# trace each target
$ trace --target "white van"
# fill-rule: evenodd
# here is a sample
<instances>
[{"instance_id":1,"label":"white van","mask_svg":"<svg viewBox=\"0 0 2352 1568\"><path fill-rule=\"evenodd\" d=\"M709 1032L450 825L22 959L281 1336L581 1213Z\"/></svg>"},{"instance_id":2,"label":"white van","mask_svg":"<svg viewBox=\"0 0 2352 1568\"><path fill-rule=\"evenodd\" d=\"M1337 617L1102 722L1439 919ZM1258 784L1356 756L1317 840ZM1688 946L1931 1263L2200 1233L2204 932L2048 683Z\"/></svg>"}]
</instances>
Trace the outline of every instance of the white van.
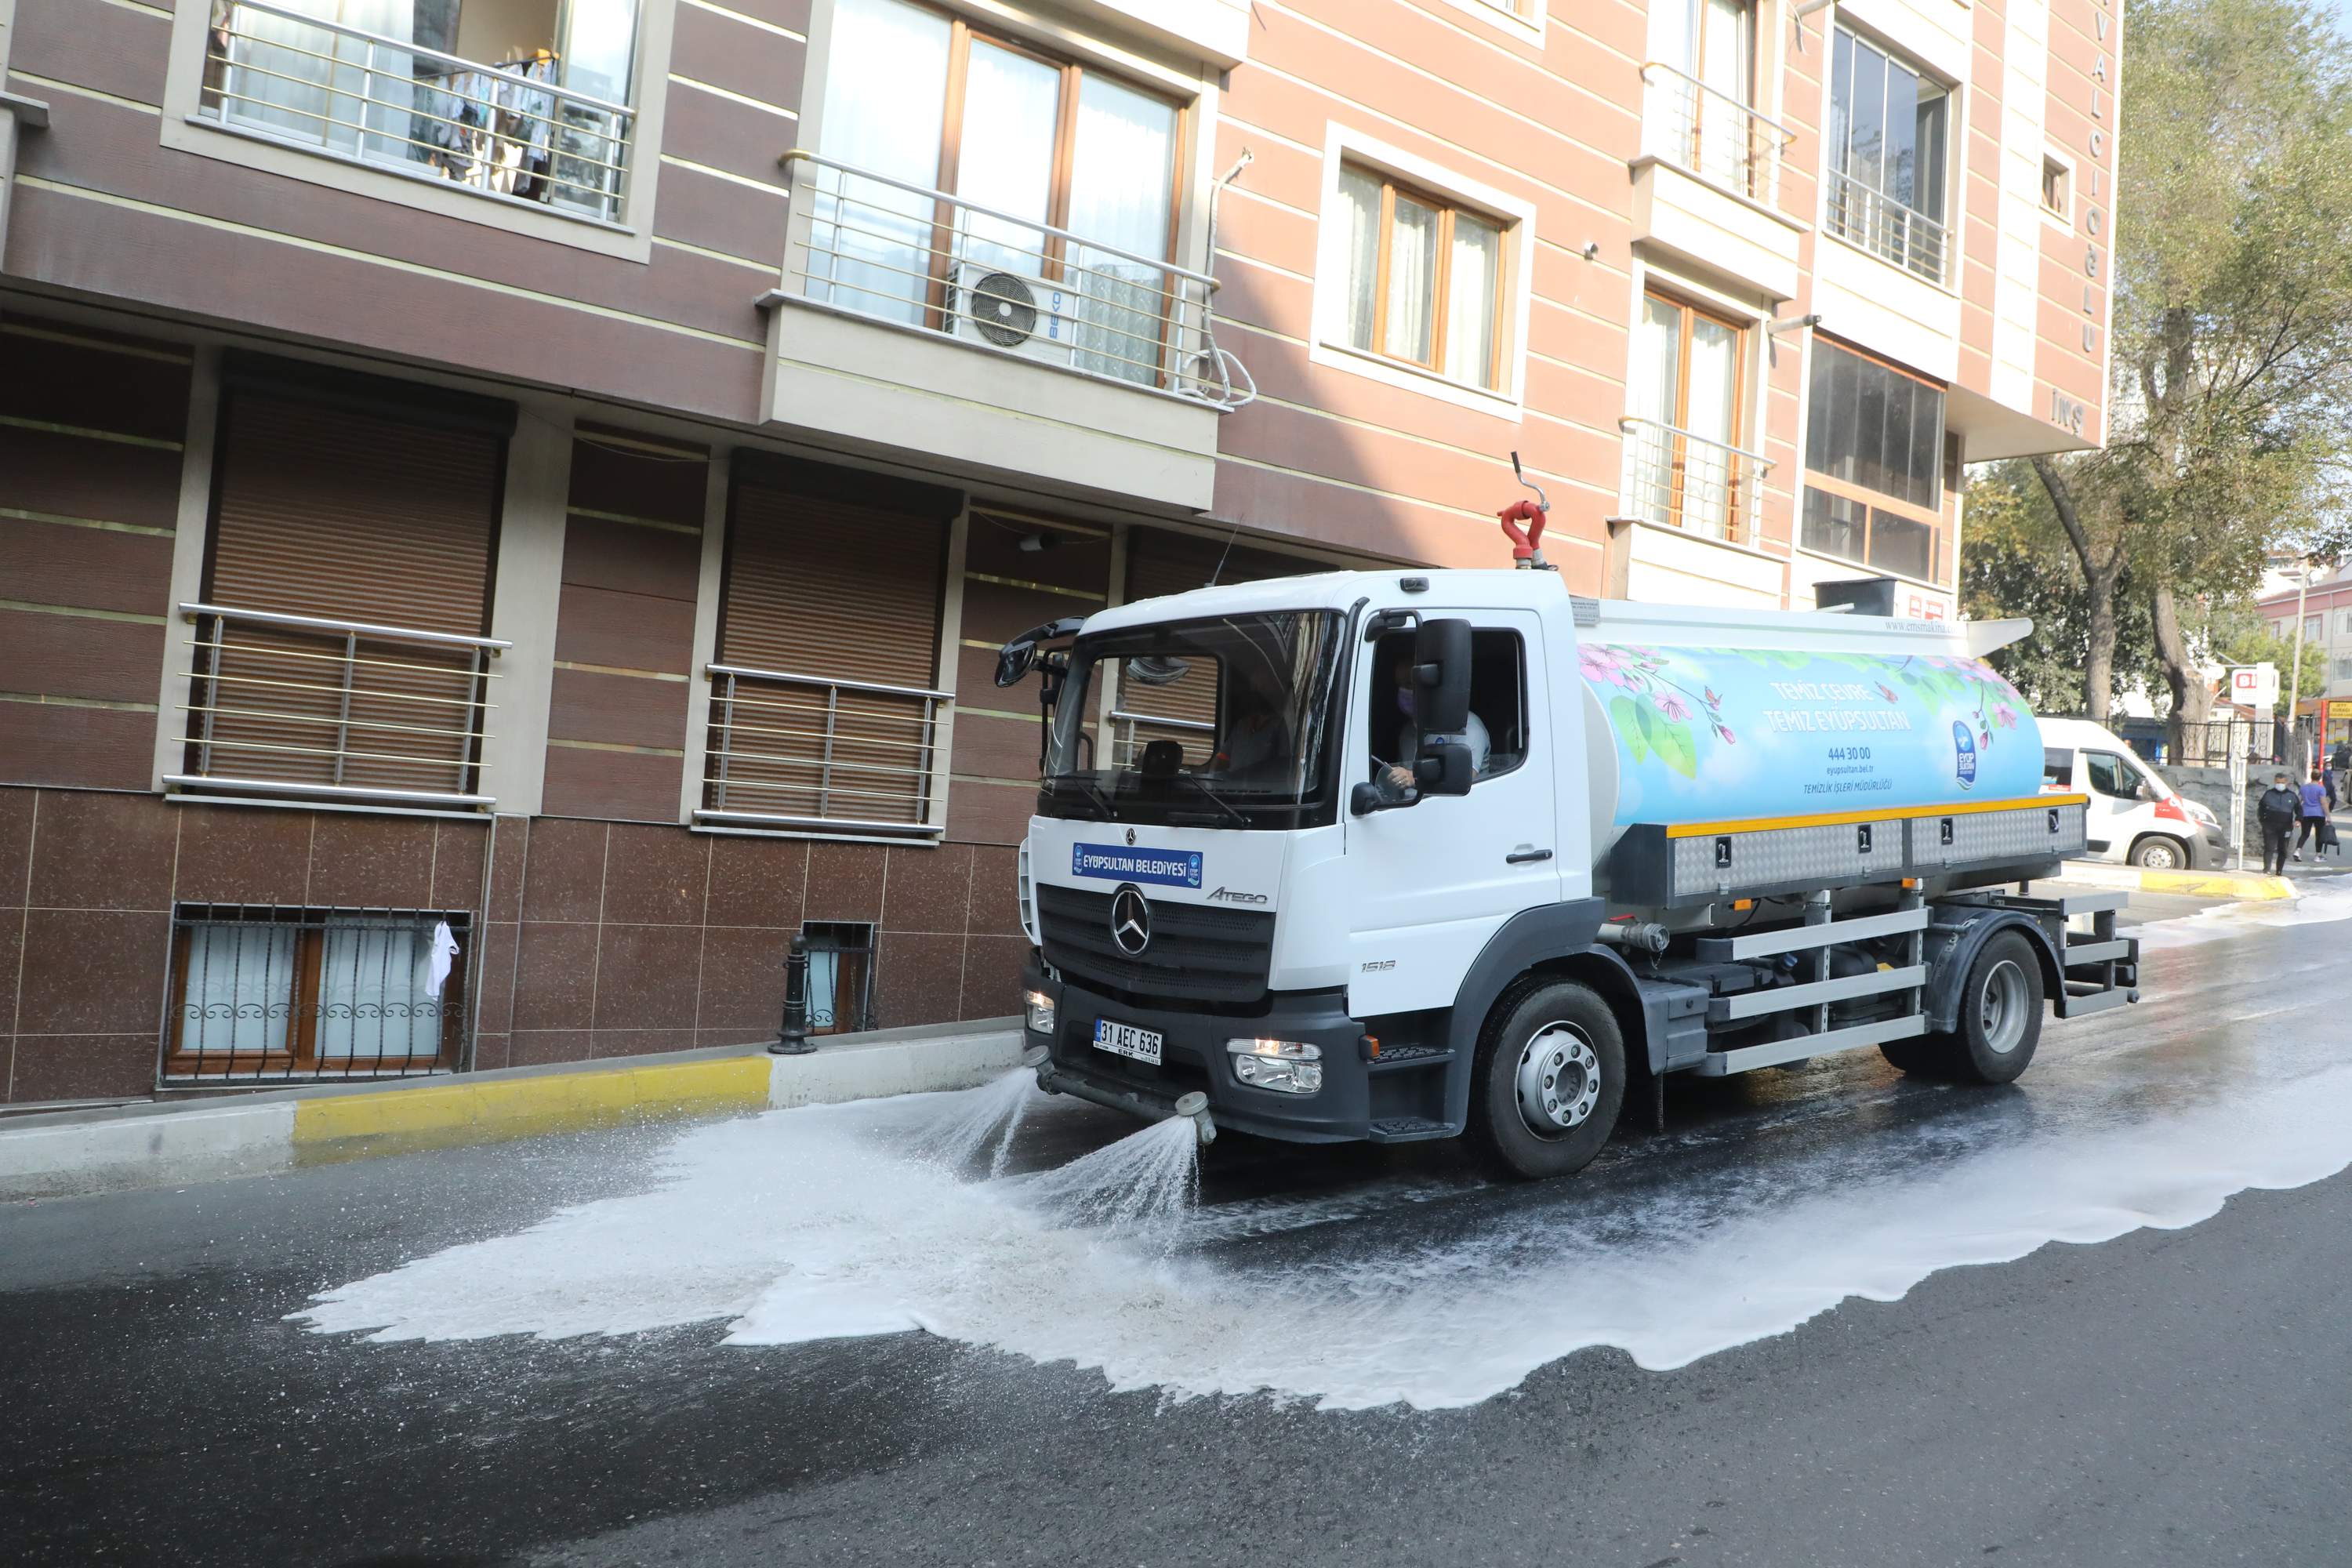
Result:
<instances>
[{"instance_id":1,"label":"white van","mask_svg":"<svg viewBox=\"0 0 2352 1568\"><path fill-rule=\"evenodd\" d=\"M2089 802L2086 816L2087 858L2121 862L2155 869L2179 869L2224 865L2228 858L2227 829L2210 809L2182 795L2113 732L2089 720L2041 718L2038 724L2044 751L2043 791L2085 794Z\"/></svg>"}]
</instances>

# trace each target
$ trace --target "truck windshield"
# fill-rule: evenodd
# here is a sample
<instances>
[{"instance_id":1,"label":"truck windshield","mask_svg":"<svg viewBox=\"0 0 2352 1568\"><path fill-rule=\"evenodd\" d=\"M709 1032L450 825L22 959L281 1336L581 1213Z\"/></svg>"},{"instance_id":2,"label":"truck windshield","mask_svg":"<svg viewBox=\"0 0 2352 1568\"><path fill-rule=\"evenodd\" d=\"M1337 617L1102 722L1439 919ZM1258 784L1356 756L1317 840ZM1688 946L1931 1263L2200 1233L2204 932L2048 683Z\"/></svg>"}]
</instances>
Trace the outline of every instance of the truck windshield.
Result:
<instances>
[{"instance_id":1,"label":"truck windshield","mask_svg":"<svg viewBox=\"0 0 2352 1568\"><path fill-rule=\"evenodd\" d=\"M1124 629L1078 639L1057 705L1039 807L1042 815L1242 827L1289 827L1328 815L1336 786L1329 762L1331 695L1343 637L1342 616L1333 612L1276 612L1197 619ZM1102 723L1105 689L1109 692L1108 727Z\"/></svg>"}]
</instances>

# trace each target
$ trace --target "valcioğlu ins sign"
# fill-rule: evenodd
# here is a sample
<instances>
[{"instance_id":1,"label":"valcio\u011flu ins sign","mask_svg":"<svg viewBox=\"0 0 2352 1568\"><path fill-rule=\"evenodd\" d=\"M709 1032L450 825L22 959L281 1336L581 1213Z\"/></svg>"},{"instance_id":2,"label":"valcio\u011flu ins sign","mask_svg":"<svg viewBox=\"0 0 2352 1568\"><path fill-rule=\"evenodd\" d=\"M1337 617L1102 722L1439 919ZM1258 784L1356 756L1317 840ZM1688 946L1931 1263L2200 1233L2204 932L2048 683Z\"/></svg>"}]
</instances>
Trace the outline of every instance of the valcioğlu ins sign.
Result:
<instances>
[{"instance_id":1,"label":"valcio\u011flu ins sign","mask_svg":"<svg viewBox=\"0 0 2352 1568\"><path fill-rule=\"evenodd\" d=\"M2093 25L2095 48L2091 73L2089 115L2093 123L2088 133L2089 179L2085 200L2080 204L2078 224L2086 237L2084 262L2082 350L2087 355L2097 353L2102 245L2107 228L2103 166L2110 133L2105 125L2113 68L2109 39L2113 22L2110 0L2094 0ZM2053 422L2078 436L2084 432L2087 412L2083 404L2053 388L2051 416Z\"/></svg>"}]
</instances>

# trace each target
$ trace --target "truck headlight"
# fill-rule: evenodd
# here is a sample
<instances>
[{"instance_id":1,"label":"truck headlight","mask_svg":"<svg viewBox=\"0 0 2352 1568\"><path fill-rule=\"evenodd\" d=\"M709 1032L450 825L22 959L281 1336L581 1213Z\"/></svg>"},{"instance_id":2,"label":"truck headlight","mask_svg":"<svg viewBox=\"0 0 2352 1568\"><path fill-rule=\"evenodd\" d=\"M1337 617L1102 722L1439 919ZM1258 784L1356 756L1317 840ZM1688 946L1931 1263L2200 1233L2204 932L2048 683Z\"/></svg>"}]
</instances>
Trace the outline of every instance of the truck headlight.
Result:
<instances>
[{"instance_id":1,"label":"truck headlight","mask_svg":"<svg viewBox=\"0 0 2352 1568\"><path fill-rule=\"evenodd\" d=\"M1052 994L1040 991L1028 991L1024 996L1025 1025L1028 1031L1051 1036L1055 1033L1057 1022L1057 1001Z\"/></svg>"},{"instance_id":2,"label":"truck headlight","mask_svg":"<svg viewBox=\"0 0 2352 1568\"><path fill-rule=\"evenodd\" d=\"M1273 1091L1304 1095L1317 1093L1322 1086L1323 1077L1319 1047L1310 1043L1257 1038L1233 1038L1226 1043L1234 1076L1243 1084Z\"/></svg>"}]
</instances>

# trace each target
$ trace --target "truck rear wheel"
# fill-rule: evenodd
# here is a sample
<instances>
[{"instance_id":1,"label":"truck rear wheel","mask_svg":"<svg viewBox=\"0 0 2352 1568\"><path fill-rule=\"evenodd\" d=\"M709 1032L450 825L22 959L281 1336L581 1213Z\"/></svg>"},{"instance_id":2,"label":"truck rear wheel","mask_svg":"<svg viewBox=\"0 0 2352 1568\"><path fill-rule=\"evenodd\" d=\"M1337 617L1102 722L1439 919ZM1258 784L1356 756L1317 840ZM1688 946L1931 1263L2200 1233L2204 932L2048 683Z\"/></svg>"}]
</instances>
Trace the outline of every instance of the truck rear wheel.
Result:
<instances>
[{"instance_id":1,"label":"truck rear wheel","mask_svg":"<svg viewBox=\"0 0 2352 1568\"><path fill-rule=\"evenodd\" d=\"M2025 938L2013 930L1996 934L1984 943L1970 964L1961 992L1956 1030L1882 1046L1886 1059L1904 1071L1984 1084L2005 1084L2022 1075L2036 1050L2043 1018L2045 986L2040 962Z\"/></svg>"},{"instance_id":2,"label":"truck rear wheel","mask_svg":"<svg viewBox=\"0 0 2352 1568\"><path fill-rule=\"evenodd\" d=\"M1564 982L1538 985L1499 1008L1481 1036L1473 1072L1470 1116L1473 1133L1489 1154L1510 1174L1531 1179L1570 1174L1589 1163L1607 1142L1622 1109L1627 1077L1622 1031L1608 1003L1584 984Z\"/></svg>"}]
</instances>

